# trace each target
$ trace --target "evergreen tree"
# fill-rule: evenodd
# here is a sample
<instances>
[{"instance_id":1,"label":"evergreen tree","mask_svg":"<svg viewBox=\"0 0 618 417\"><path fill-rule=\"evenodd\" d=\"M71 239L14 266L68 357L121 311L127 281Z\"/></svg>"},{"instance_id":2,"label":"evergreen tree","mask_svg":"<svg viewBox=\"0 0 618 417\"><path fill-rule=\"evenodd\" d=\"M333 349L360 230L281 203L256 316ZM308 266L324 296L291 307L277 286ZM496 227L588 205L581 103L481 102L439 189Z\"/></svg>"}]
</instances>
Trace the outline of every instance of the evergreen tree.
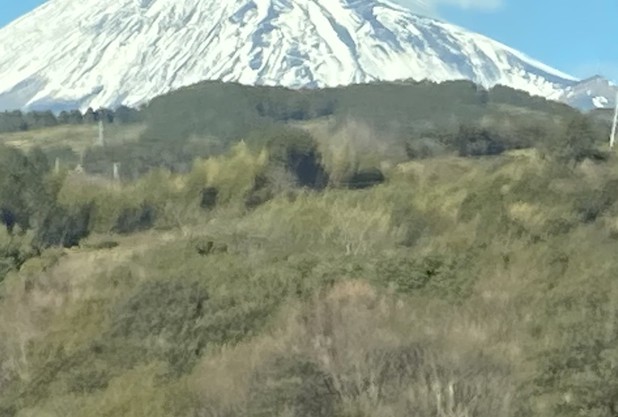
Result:
<instances>
[{"instance_id":1,"label":"evergreen tree","mask_svg":"<svg viewBox=\"0 0 618 417\"><path fill-rule=\"evenodd\" d=\"M83 121L83 117L80 111L78 110L72 110L69 114L69 122L67 123L74 124L81 124Z\"/></svg>"},{"instance_id":2,"label":"evergreen tree","mask_svg":"<svg viewBox=\"0 0 618 417\"><path fill-rule=\"evenodd\" d=\"M97 115L91 107L89 107L86 111L83 116L83 122L86 123L94 123L98 121L97 116Z\"/></svg>"},{"instance_id":3,"label":"evergreen tree","mask_svg":"<svg viewBox=\"0 0 618 417\"><path fill-rule=\"evenodd\" d=\"M96 112L96 117L95 117L97 121L101 120L105 123L112 123L114 120L114 114L113 110L108 109L104 108L99 108Z\"/></svg>"},{"instance_id":4,"label":"evergreen tree","mask_svg":"<svg viewBox=\"0 0 618 417\"><path fill-rule=\"evenodd\" d=\"M39 112L34 110L33 112L29 112L26 116L26 120L28 124L28 129L36 129L54 126L58 125L58 122L54 114L50 111Z\"/></svg>"},{"instance_id":5,"label":"evergreen tree","mask_svg":"<svg viewBox=\"0 0 618 417\"><path fill-rule=\"evenodd\" d=\"M24 131L28 129L28 124L27 124L23 114L20 110L10 112L6 111L0 114L0 132L9 132Z\"/></svg>"},{"instance_id":6,"label":"evergreen tree","mask_svg":"<svg viewBox=\"0 0 618 417\"><path fill-rule=\"evenodd\" d=\"M62 125L65 125L70 123L70 116L69 112L65 111L61 111L58 117L58 123Z\"/></svg>"},{"instance_id":7,"label":"evergreen tree","mask_svg":"<svg viewBox=\"0 0 618 417\"><path fill-rule=\"evenodd\" d=\"M120 106L115 110L114 115L114 122L120 124L135 123L141 121L140 111L126 106Z\"/></svg>"}]
</instances>

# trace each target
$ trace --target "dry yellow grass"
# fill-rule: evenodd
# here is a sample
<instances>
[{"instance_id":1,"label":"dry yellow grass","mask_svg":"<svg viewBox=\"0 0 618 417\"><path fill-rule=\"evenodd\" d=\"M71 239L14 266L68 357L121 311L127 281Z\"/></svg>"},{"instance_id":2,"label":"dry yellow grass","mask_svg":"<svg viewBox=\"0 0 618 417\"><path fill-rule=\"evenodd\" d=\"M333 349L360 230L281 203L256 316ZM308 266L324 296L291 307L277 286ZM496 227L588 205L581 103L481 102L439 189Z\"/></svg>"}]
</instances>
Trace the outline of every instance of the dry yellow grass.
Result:
<instances>
[{"instance_id":1,"label":"dry yellow grass","mask_svg":"<svg viewBox=\"0 0 618 417\"><path fill-rule=\"evenodd\" d=\"M95 144L98 138L98 125L64 125L60 126L21 132L7 133L0 133L0 144L3 144L26 150L38 145L43 148L56 147L69 147L79 154L87 148ZM124 142L137 140L144 129L144 125L139 124L131 125L112 125L105 125L105 138L110 143Z\"/></svg>"},{"instance_id":2,"label":"dry yellow grass","mask_svg":"<svg viewBox=\"0 0 618 417\"><path fill-rule=\"evenodd\" d=\"M333 388L341 402L343 415L390 417L408 414L446 416L489 415L476 412L491 411L501 416L507 416L514 386L499 373L482 378L472 376L465 370L490 364L470 362L470 354L498 342L499 335L509 323L500 323L497 316L491 326L472 309L459 310L423 304L422 300L405 302L387 294L381 294L369 284L357 280L340 282L325 294L315 297L309 305L289 304L281 313L277 327L267 334L232 348L224 348L202 362L188 379L188 385L203 405L203 415L221 416L238 410L250 395L248 380L270 358L285 355L296 355L318 363L332 379ZM519 352L511 339L507 344L512 351Z\"/></svg>"}]
</instances>

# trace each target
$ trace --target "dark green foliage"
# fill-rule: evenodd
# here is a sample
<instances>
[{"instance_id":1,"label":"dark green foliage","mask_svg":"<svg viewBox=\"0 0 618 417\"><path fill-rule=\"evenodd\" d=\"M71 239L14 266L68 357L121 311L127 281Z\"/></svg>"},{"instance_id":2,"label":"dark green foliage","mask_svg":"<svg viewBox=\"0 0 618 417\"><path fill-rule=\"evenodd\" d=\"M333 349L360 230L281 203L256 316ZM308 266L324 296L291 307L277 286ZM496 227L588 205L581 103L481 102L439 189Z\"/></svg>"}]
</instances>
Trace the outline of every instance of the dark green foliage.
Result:
<instances>
[{"instance_id":1,"label":"dark green foliage","mask_svg":"<svg viewBox=\"0 0 618 417\"><path fill-rule=\"evenodd\" d=\"M145 202L138 207L128 207L123 210L116 221L116 223L113 230L118 233L125 234L146 230L152 227L156 219L156 211L155 207L147 202Z\"/></svg>"},{"instance_id":2,"label":"dark green foliage","mask_svg":"<svg viewBox=\"0 0 618 417\"><path fill-rule=\"evenodd\" d=\"M257 207L262 204L271 199L274 195L272 188L270 187L269 180L265 175L258 175L255 179L253 188L251 190L248 194L245 199L245 205L248 209L252 209Z\"/></svg>"},{"instance_id":3,"label":"dark green foliage","mask_svg":"<svg viewBox=\"0 0 618 417\"><path fill-rule=\"evenodd\" d=\"M322 164L322 158L317 148L317 143L310 133L303 130L280 126L273 126L268 129L258 130L247 138L248 144L255 149L266 148L269 152L272 165L284 167L293 176L297 184L303 187L319 190L325 188L328 183L328 174ZM255 182L258 190L264 188L266 179L262 177L261 182Z\"/></svg>"},{"instance_id":4,"label":"dark green foliage","mask_svg":"<svg viewBox=\"0 0 618 417\"><path fill-rule=\"evenodd\" d=\"M29 129L35 129L47 127L52 127L58 125L57 119L51 111L46 111L44 112L30 112L25 114L25 122Z\"/></svg>"},{"instance_id":5,"label":"dark green foliage","mask_svg":"<svg viewBox=\"0 0 618 417\"><path fill-rule=\"evenodd\" d=\"M424 257L413 257L403 252L398 252L397 256L389 256L379 260L376 265L376 275L381 285L393 286L398 292L411 294L418 293L431 294L446 298L450 298L460 300L469 294L473 282L470 275L460 272L466 270L470 271L471 266L465 257L451 257L436 255L432 255Z\"/></svg>"},{"instance_id":6,"label":"dark green foliage","mask_svg":"<svg viewBox=\"0 0 618 417\"><path fill-rule=\"evenodd\" d=\"M69 124L74 125L83 123L83 117L82 113L78 110L73 110L69 112L67 111L62 111L58 116L57 120L59 125L64 125Z\"/></svg>"},{"instance_id":7,"label":"dark green foliage","mask_svg":"<svg viewBox=\"0 0 618 417\"><path fill-rule=\"evenodd\" d=\"M67 111L63 111L57 116L50 111L35 111L24 113L20 111L7 111L0 113L0 133L24 131L52 127L59 125L72 125L84 123L94 123L102 120L107 123L115 122L121 124L137 123L143 121L143 116L139 110L130 108L125 106L121 106L115 110L101 108L95 111L90 108L83 114L78 110Z\"/></svg>"},{"instance_id":8,"label":"dark green foliage","mask_svg":"<svg viewBox=\"0 0 618 417\"><path fill-rule=\"evenodd\" d=\"M497 85L490 89L489 94L489 102L492 103L507 104L512 106L525 107L532 110L545 111L557 114L572 114L576 112L566 104L555 101L548 100L542 97L537 96L533 96L526 92L502 85Z\"/></svg>"},{"instance_id":9,"label":"dark green foliage","mask_svg":"<svg viewBox=\"0 0 618 417\"><path fill-rule=\"evenodd\" d=\"M353 174L348 178L344 180L346 186L351 189L362 189L367 188L378 185L384 182L385 178L383 174L378 168L367 169L361 170Z\"/></svg>"},{"instance_id":10,"label":"dark green foliage","mask_svg":"<svg viewBox=\"0 0 618 417\"><path fill-rule=\"evenodd\" d=\"M264 319L264 312L242 304L232 297L210 295L205 283L183 278L176 280L161 280L149 281L138 286L124 302L113 309L113 317L109 338L108 349L115 345L129 347L135 351L134 362L149 358L157 358L167 361L177 373L186 372L210 345L234 344L240 341L262 324Z\"/></svg>"},{"instance_id":11,"label":"dark green foliage","mask_svg":"<svg viewBox=\"0 0 618 417\"><path fill-rule=\"evenodd\" d=\"M78 245L81 239L87 237L90 232L90 220L93 209L93 204L89 204L70 210L60 206L55 206L50 209L39 228L36 238L36 244L43 248L51 246L55 246L72 247Z\"/></svg>"},{"instance_id":12,"label":"dark green foliage","mask_svg":"<svg viewBox=\"0 0 618 417\"><path fill-rule=\"evenodd\" d=\"M36 251L55 245L70 247L78 244L80 239L88 235L90 230L89 226L92 209L92 204L78 205L74 207L65 207L57 203L56 195L61 184L62 178L49 177L50 165L46 156L41 150L35 148L27 155L15 150L6 150L4 167L5 171L0 177L6 181L0 186L0 214L4 225L11 233L17 227L22 231L32 231L34 238L31 243Z\"/></svg>"},{"instance_id":13,"label":"dark green foliage","mask_svg":"<svg viewBox=\"0 0 618 417\"><path fill-rule=\"evenodd\" d=\"M203 322L210 309L208 305L209 297L204 287L196 282L155 281L141 285L135 293L122 304L115 308L111 337L116 339L120 338L130 340L143 348L154 350L154 355L161 355L170 361L179 365L185 362L191 362L200 355L200 350L204 348L208 335ZM158 338L164 343L154 343ZM152 345L148 343L150 338Z\"/></svg>"},{"instance_id":14,"label":"dark green foliage","mask_svg":"<svg viewBox=\"0 0 618 417\"><path fill-rule=\"evenodd\" d=\"M407 140L405 143L406 154L409 159L424 159L439 156L447 153L448 146L442 138L426 136L420 139L415 139Z\"/></svg>"},{"instance_id":15,"label":"dark green foliage","mask_svg":"<svg viewBox=\"0 0 618 417\"><path fill-rule=\"evenodd\" d=\"M286 415L286 412L295 417L330 417L335 415L336 404L338 399L331 379L318 365L307 358L300 356L293 356L282 355L272 358L255 371L250 380L248 414L252 417L266 417Z\"/></svg>"},{"instance_id":16,"label":"dark green foliage","mask_svg":"<svg viewBox=\"0 0 618 417\"><path fill-rule=\"evenodd\" d=\"M457 149L460 156L473 156L494 155L498 155L505 151L506 147L503 139L496 134L484 129L462 125L453 139L454 144Z\"/></svg>"},{"instance_id":17,"label":"dark green foliage","mask_svg":"<svg viewBox=\"0 0 618 417\"><path fill-rule=\"evenodd\" d=\"M322 165L321 156L318 151L315 141L307 133L299 132L295 135L292 132L282 137L275 138L268 144L274 155L275 160L282 159L285 167L293 175L300 186L315 189L322 189L328 184L328 175Z\"/></svg>"},{"instance_id":18,"label":"dark green foliage","mask_svg":"<svg viewBox=\"0 0 618 417\"><path fill-rule=\"evenodd\" d=\"M34 150L30 157L15 149L9 148L0 148L0 210L4 224L10 229L17 225L24 230L28 229L36 214L49 205L50 197L45 187L43 176L47 173L49 165L44 155L40 151Z\"/></svg>"},{"instance_id":19,"label":"dark green foliage","mask_svg":"<svg viewBox=\"0 0 618 417\"><path fill-rule=\"evenodd\" d=\"M218 192L217 188L213 187L206 187L201 191L200 207L207 210L213 209L217 203Z\"/></svg>"},{"instance_id":20,"label":"dark green foliage","mask_svg":"<svg viewBox=\"0 0 618 417\"><path fill-rule=\"evenodd\" d=\"M586 159L604 159L604 157L597 149L595 144L599 138L599 134L594 128L589 117L579 114L569 119L561 131L549 141L545 145L544 149L550 157L554 158L557 162L571 165Z\"/></svg>"},{"instance_id":21,"label":"dark green foliage","mask_svg":"<svg viewBox=\"0 0 618 417\"><path fill-rule=\"evenodd\" d=\"M68 119L68 123L71 124L81 124L83 121L83 116L79 110L72 110L69 114Z\"/></svg>"},{"instance_id":22,"label":"dark green foliage","mask_svg":"<svg viewBox=\"0 0 618 417\"><path fill-rule=\"evenodd\" d=\"M84 123L93 123L97 121L98 121L98 117L94 111L90 106L83 115L83 119Z\"/></svg>"},{"instance_id":23,"label":"dark green foliage","mask_svg":"<svg viewBox=\"0 0 618 417\"><path fill-rule=\"evenodd\" d=\"M86 247L94 249L102 249L100 250L112 249L118 246L118 242L111 240L102 240L104 241L96 242L92 244L85 245Z\"/></svg>"},{"instance_id":24,"label":"dark green foliage","mask_svg":"<svg viewBox=\"0 0 618 417\"><path fill-rule=\"evenodd\" d=\"M8 112L0 113L0 132L14 132L55 126L59 123L54 114L48 111L44 112L35 112L23 113L20 111Z\"/></svg>"},{"instance_id":25,"label":"dark green foliage","mask_svg":"<svg viewBox=\"0 0 618 417\"><path fill-rule=\"evenodd\" d=\"M469 82L460 81L441 83L379 83L327 89L295 91L283 88L253 87L211 81L184 88L154 99L144 110L137 111L121 107L114 113L104 109L87 111L83 119L88 124L108 115L113 115L115 124L145 120L146 128L140 141L88 149L83 159L86 172L110 176L113 162L121 162L121 179L136 179L153 168L165 168L175 172L187 172L195 158L212 156L228 151L240 138L253 148L268 146L275 158L296 174L302 186L321 189L328 183L324 170L319 168L321 157L313 146L314 142L305 131L290 128L286 123L310 120L327 115L340 127L351 119L360 121L373 131L395 138L397 143L407 149L408 158L422 158L454 151L466 156L495 155L507 150L542 145L547 141L549 129L557 123L545 119L574 115L576 111L564 106L532 98L509 89L483 90ZM475 127L487 117L498 127ZM513 116L509 111L511 107L524 110L522 115ZM527 116L529 102L537 113ZM461 124L472 126L460 129Z\"/></svg>"},{"instance_id":26,"label":"dark green foliage","mask_svg":"<svg viewBox=\"0 0 618 417\"><path fill-rule=\"evenodd\" d=\"M460 124L479 120L485 114L505 114L499 107L506 105L529 109L553 115L574 115L576 111L564 105L529 96L512 89L499 87L486 91L467 81L455 81L438 84L428 82L380 83L357 85L338 88L295 91L282 88L262 87L252 87L209 81L187 87L154 99L144 112L148 128L143 137L152 140L183 140L193 137L214 136L225 142L245 137L251 132L289 121L307 120L328 115L342 123L350 118L359 120L376 131L385 131L396 136L425 133L438 129L454 133Z\"/></svg>"},{"instance_id":27,"label":"dark green foliage","mask_svg":"<svg viewBox=\"0 0 618 417\"><path fill-rule=\"evenodd\" d=\"M8 242L2 242L2 246L0 246L0 283L3 281L7 273L20 268L27 260L38 254L32 243L32 239L25 233L14 233L10 235Z\"/></svg>"},{"instance_id":28,"label":"dark green foliage","mask_svg":"<svg viewBox=\"0 0 618 417\"><path fill-rule=\"evenodd\" d=\"M255 107L259 116L277 121L306 120L332 115L336 106L335 99L323 97L316 98L315 92L308 90L302 90L296 94L290 94L289 90L279 88L271 89L268 95L260 95L257 103Z\"/></svg>"},{"instance_id":29,"label":"dark green foliage","mask_svg":"<svg viewBox=\"0 0 618 417\"><path fill-rule=\"evenodd\" d=\"M603 184L604 185L599 189L591 189L581 193L575 201L575 209L579 216L582 222L589 223L594 221L611 207L618 202L618 180L611 180Z\"/></svg>"},{"instance_id":30,"label":"dark green foliage","mask_svg":"<svg viewBox=\"0 0 618 417\"><path fill-rule=\"evenodd\" d=\"M259 116L255 107L257 103L253 97L254 89L234 84L225 84L214 82L209 82L201 85L183 88L172 93L153 99L146 109L145 117L147 124L147 129L143 137L150 141L168 141L185 140L193 136L215 136L225 141L240 139L251 130L264 125L264 120Z\"/></svg>"},{"instance_id":31,"label":"dark green foliage","mask_svg":"<svg viewBox=\"0 0 618 417\"><path fill-rule=\"evenodd\" d=\"M72 207L64 207L56 201L56 196L63 180L61 176L50 176L50 166L47 156L39 148L34 148L27 154L13 148L0 148L0 226L7 229L11 241L4 249L6 253L0 253L0 278L10 270L19 267L30 257L51 246L60 246L69 247L77 245L79 241L90 233L90 221L93 208L91 204L78 204Z\"/></svg>"},{"instance_id":32,"label":"dark green foliage","mask_svg":"<svg viewBox=\"0 0 618 417\"><path fill-rule=\"evenodd\" d=\"M287 157L287 168L295 177L299 186L320 190L324 188L328 183L328 175L321 164L321 159L317 150L312 149L307 152L300 151L296 149L289 149Z\"/></svg>"},{"instance_id":33,"label":"dark green foliage","mask_svg":"<svg viewBox=\"0 0 618 417\"><path fill-rule=\"evenodd\" d=\"M143 116L139 110L125 106L119 106L113 113L113 121L118 124L125 124L143 122Z\"/></svg>"},{"instance_id":34,"label":"dark green foliage","mask_svg":"<svg viewBox=\"0 0 618 417\"><path fill-rule=\"evenodd\" d=\"M64 125L66 124L70 124L70 113L64 110L60 112L57 118L58 123ZM81 112L80 115L81 117Z\"/></svg>"},{"instance_id":35,"label":"dark green foliage","mask_svg":"<svg viewBox=\"0 0 618 417\"><path fill-rule=\"evenodd\" d=\"M559 157L571 159L579 162L585 158L591 157L594 153L595 133L590 123L589 119L583 116L579 116L570 120L566 126L562 139L563 151L558 153Z\"/></svg>"},{"instance_id":36,"label":"dark green foliage","mask_svg":"<svg viewBox=\"0 0 618 417\"><path fill-rule=\"evenodd\" d=\"M191 137L203 137L214 136L225 142L242 138L252 132L269 127L278 122L284 122L292 120L306 120L332 114L334 107L334 99L327 94L323 96L315 90L298 91L277 87L250 87L232 83L224 83L216 81L208 81L175 91L152 100L145 110L145 118L148 127L143 137L151 141L168 140L185 140Z\"/></svg>"},{"instance_id":37,"label":"dark green foliage","mask_svg":"<svg viewBox=\"0 0 618 417\"><path fill-rule=\"evenodd\" d=\"M105 123L110 123L114 122L114 112L108 109L103 108L99 108L95 113L95 118L96 122L101 121Z\"/></svg>"},{"instance_id":38,"label":"dark green foliage","mask_svg":"<svg viewBox=\"0 0 618 417\"><path fill-rule=\"evenodd\" d=\"M10 112L4 111L6 112L0 113L0 132L12 132L23 131L28 130L28 126L23 114L21 111L14 111Z\"/></svg>"}]
</instances>

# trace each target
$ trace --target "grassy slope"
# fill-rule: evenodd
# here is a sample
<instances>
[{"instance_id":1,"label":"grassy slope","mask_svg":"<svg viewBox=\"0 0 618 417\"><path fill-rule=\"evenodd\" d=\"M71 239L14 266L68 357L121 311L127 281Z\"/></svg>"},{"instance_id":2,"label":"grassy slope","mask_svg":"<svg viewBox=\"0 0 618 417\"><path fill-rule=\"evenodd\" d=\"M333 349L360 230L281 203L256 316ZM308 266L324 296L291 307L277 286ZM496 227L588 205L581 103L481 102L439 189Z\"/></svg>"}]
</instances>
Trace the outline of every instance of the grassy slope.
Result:
<instances>
[{"instance_id":1,"label":"grassy slope","mask_svg":"<svg viewBox=\"0 0 618 417\"><path fill-rule=\"evenodd\" d=\"M526 392L545 365L542 353L565 350L572 342L569 330L582 321L596 339L616 320L610 315L593 318L594 311L576 301L614 293L613 273L618 266L613 255L618 224L618 211L615 204L590 223L579 222L579 203L594 200L597 187L618 176L615 160L603 165L585 163L568 175L541 160L533 150L493 158L469 159L447 157L400 164L389 173L389 183L366 191L330 190L320 194L302 193L291 199L281 196L245 215L228 207L192 219L191 228L154 231L128 236L99 236L119 243L113 249L97 249L93 240L74 250L48 252L7 279L0 302L0 362L7 380L0 410L13 408L19 416L189 416L284 415L341 416L458 415L507 416L529 404L536 415L550 416L568 388L549 388L540 396ZM216 250L204 257L195 249L211 240Z\"/></svg>"},{"instance_id":2,"label":"grassy slope","mask_svg":"<svg viewBox=\"0 0 618 417\"><path fill-rule=\"evenodd\" d=\"M52 147L56 148L63 147L70 147L77 155L87 148L95 144L98 138L98 125L93 125L85 124L83 125L67 125L49 128L32 130L23 132L7 133L0 133L0 143L22 149L29 149L35 146L39 146L44 149ZM110 143L114 143L137 140L144 128L143 126L138 124L132 125L113 125L105 125L105 137Z\"/></svg>"}]
</instances>

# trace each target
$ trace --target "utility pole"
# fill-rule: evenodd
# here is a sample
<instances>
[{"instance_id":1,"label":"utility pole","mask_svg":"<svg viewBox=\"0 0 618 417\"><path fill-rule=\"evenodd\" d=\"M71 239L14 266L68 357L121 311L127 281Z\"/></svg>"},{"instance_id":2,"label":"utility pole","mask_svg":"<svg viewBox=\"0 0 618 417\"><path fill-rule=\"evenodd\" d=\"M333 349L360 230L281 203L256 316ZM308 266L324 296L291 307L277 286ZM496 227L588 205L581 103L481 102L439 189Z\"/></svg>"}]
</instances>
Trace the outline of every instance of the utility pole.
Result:
<instances>
[{"instance_id":1,"label":"utility pole","mask_svg":"<svg viewBox=\"0 0 618 417\"><path fill-rule=\"evenodd\" d=\"M83 167L84 159L84 155L85 151L82 150L80 153L80 160L75 169L75 172L79 173L83 173L85 171Z\"/></svg>"},{"instance_id":2,"label":"utility pole","mask_svg":"<svg viewBox=\"0 0 618 417\"><path fill-rule=\"evenodd\" d=\"M614 147L614 143L616 142L616 125L618 125L618 91L616 91L616 101L614 101L614 120L612 124L612 133L610 133L609 138L609 145L610 149Z\"/></svg>"},{"instance_id":3,"label":"utility pole","mask_svg":"<svg viewBox=\"0 0 618 417\"><path fill-rule=\"evenodd\" d=\"M115 181L119 181L120 179L120 163L116 162L114 163L113 164L113 180Z\"/></svg>"},{"instance_id":4,"label":"utility pole","mask_svg":"<svg viewBox=\"0 0 618 417\"><path fill-rule=\"evenodd\" d=\"M98 144L99 146L103 146L105 145L104 136L104 131L103 120L101 119L99 119L99 127Z\"/></svg>"}]
</instances>

